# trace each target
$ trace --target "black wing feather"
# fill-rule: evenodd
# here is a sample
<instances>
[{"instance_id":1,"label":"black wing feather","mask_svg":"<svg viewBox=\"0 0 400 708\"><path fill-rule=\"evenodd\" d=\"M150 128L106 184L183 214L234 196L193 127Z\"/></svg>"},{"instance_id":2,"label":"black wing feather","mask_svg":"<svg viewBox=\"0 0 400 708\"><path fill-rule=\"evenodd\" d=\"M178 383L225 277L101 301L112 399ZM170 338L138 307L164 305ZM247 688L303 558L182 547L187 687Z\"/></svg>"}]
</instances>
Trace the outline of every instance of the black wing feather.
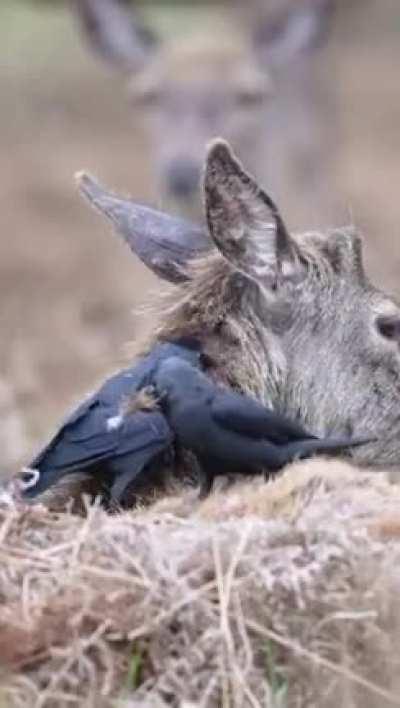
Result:
<instances>
[{"instance_id":1,"label":"black wing feather","mask_svg":"<svg viewBox=\"0 0 400 708\"><path fill-rule=\"evenodd\" d=\"M155 371L161 360L177 354L184 354L190 342L182 341L182 343L163 343L155 347L148 355L137 361L134 365L119 372L108 378L98 390L84 399L66 418L56 433L46 445L31 462L29 467L33 469L39 468L48 454L56 447L61 440L88 441L91 437L104 436L106 418L118 415L123 400L143 388L151 384ZM104 444L107 451L112 443L112 436Z\"/></svg>"},{"instance_id":2,"label":"black wing feather","mask_svg":"<svg viewBox=\"0 0 400 708\"><path fill-rule=\"evenodd\" d=\"M256 400L232 392L218 392L212 402L211 411L214 420L227 429L256 439L265 438L274 443L280 445L296 440L311 439L315 438L298 423L265 407Z\"/></svg>"},{"instance_id":3,"label":"black wing feather","mask_svg":"<svg viewBox=\"0 0 400 708\"><path fill-rule=\"evenodd\" d=\"M181 356L195 363L199 360L200 353L199 344L193 340L178 340L159 344L147 355L136 362L132 367L124 369L106 380L98 390L87 398L69 415L49 442L30 463L29 469L39 471L39 478L35 486L26 488L24 494L31 497L37 496L59 480L64 474L97 468L100 462L106 471L118 468L118 460L129 457L133 475L137 474L158 455L172 444L174 437L172 431L162 413L157 410L146 412L140 410L125 416L113 426L112 419L121 416L124 401L152 383L155 373L161 361L171 356ZM126 458L124 465L129 464Z\"/></svg>"}]
</instances>

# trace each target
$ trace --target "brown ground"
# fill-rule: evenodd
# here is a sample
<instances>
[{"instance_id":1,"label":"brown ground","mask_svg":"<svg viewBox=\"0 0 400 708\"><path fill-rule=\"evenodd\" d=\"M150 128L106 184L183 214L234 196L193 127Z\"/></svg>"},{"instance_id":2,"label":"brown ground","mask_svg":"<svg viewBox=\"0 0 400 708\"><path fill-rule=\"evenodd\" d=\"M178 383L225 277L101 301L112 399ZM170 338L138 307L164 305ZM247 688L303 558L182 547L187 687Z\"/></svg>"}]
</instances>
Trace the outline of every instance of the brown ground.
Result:
<instances>
[{"instance_id":1,"label":"brown ground","mask_svg":"<svg viewBox=\"0 0 400 708\"><path fill-rule=\"evenodd\" d=\"M131 309L145 299L153 280L95 214L90 212L74 192L72 176L77 169L87 168L116 188L157 204L156 195L152 193L144 138L128 109L119 77L105 71L83 48L66 11L51 8L31 9L16 0L2 0L0 8L0 97L0 208L2 232L0 243L0 329L1 333L0 366L0 393L2 465L6 471L12 462L22 461L69 405L108 369L123 358L123 345L140 327ZM400 6L396 0L366 1L364 13L351 20L344 16L332 47L333 73L342 109L343 145L339 147L342 179L353 219L365 228L370 264L380 283L396 288L400 255L395 243L400 206L397 190L400 105L398 99L396 67L399 59Z\"/></svg>"},{"instance_id":2,"label":"brown ground","mask_svg":"<svg viewBox=\"0 0 400 708\"><path fill-rule=\"evenodd\" d=\"M161 500L151 508L111 516L93 505L85 517L52 513L39 504L29 508L8 506L4 494L0 499L0 666L0 705L12 708L68 708L73 705L88 708L356 708L390 708L399 705L399 574L400 548L398 515L400 487L336 461L315 460L294 465L270 485L254 482L236 486L199 504L191 493Z\"/></svg>"}]
</instances>

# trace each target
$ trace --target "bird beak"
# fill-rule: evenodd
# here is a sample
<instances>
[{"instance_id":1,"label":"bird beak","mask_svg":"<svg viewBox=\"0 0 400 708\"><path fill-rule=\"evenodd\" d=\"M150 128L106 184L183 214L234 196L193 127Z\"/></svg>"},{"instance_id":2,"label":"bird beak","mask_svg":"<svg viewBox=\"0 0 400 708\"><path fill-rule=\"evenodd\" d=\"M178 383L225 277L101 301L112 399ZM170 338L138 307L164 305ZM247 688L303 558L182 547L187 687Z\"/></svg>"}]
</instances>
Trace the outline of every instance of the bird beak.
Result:
<instances>
[{"instance_id":1,"label":"bird beak","mask_svg":"<svg viewBox=\"0 0 400 708\"><path fill-rule=\"evenodd\" d=\"M165 390L161 392L158 397L158 400L160 404L164 404L167 403L168 399L168 392Z\"/></svg>"}]
</instances>

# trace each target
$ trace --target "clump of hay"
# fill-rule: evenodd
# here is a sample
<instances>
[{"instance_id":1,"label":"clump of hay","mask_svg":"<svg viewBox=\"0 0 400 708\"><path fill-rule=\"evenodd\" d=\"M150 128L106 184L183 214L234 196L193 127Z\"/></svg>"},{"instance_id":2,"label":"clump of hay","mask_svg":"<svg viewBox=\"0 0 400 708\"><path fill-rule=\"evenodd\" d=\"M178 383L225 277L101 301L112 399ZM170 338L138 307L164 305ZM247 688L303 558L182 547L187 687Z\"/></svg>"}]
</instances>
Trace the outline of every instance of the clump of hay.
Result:
<instances>
[{"instance_id":1,"label":"clump of hay","mask_svg":"<svg viewBox=\"0 0 400 708\"><path fill-rule=\"evenodd\" d=\"M193 492L160 501L145 509L110 516L97 506L88 507L85 517L51 512L42 506L26 508L4 501L0 509L0 664L3 668L0 695L6 705L40 707L81 705L90 706L228 706L381 707L400 705L400 625L400 489L378 475L364 473L337 462L322 460L294 465L273 483L249 482L213 495L203 503L197 501Z\"/></svg>"}]
</instances>

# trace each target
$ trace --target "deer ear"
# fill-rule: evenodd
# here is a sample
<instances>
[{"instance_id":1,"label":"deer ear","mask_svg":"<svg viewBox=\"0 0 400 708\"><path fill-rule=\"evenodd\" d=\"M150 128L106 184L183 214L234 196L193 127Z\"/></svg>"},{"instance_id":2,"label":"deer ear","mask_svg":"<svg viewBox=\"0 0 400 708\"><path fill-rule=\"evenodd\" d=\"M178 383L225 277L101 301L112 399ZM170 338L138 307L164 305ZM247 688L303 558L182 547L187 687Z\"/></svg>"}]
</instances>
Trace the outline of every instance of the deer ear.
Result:
<instances>
[{"instance_id":1,"label":"deer ear","mask_svg":"<svg viewBox=\"0 0 400 708\"><path fill-rule=\"evenodd\" d=\"M80 192L94 208L107 218L137 256L151 270L162 279L175 283L181 282L188 279L187 265L190 260L208 251L212 245L204 228L178 218L173 217L114 194L88 174L81 172L76 174L76 180Z\"/></svg>"},{"instance_id":2,"label":"deer ear","mask_svg":"<svg viewBox=\"0 0 400 708\"><path fill-rule=\"evenodd\" d=\"M211 237L221 253L238 270L267 287L275 288L280 281L294 275L298 268L295 245L274 202L244 170L227 143L218 138L210 146L207 157L204 184L207 222Z\"/></svg>"},{"instance_id":3,"label":"deer ear","mask_svg":"<svg viewBox=\"0 0 400 708\"><path fill-rule=\"evenodd\" d=\"M157 43L155 35L146 27L139 20L130 10L126 0L69 0L82 30L93 50L116 67L131 73L135 72L141 69L147 61L149 55Z\"/></svg>"},{"instance_id":4,"label":"deer ear","mask_svg":"<svg viewBox=\"0 0 400 708\"><path fill-rule=\"evenodd\" d=\"M335 0L296 0L289 9L278 11L274 17L259 21L253 32L253 37L255 48L261 59L269 64L283 65L295 59L300 54L311 51L317 46L321 45L329 32L335 6Z\"/></svg>"},{"instance_id":5,"label":"deer ear","mask_svg":"<svg viewBox=\"0 0 400 708\"><path fill-rule=\"evenodd\" d=\"M363 261L363 242L361 237L357 230L354 226L337 228L330 230L327 241L327 254L331 264L335 271L343 276L350 276L354 282L364 283L366 278Z\"/></svg>"}]
</instances>

